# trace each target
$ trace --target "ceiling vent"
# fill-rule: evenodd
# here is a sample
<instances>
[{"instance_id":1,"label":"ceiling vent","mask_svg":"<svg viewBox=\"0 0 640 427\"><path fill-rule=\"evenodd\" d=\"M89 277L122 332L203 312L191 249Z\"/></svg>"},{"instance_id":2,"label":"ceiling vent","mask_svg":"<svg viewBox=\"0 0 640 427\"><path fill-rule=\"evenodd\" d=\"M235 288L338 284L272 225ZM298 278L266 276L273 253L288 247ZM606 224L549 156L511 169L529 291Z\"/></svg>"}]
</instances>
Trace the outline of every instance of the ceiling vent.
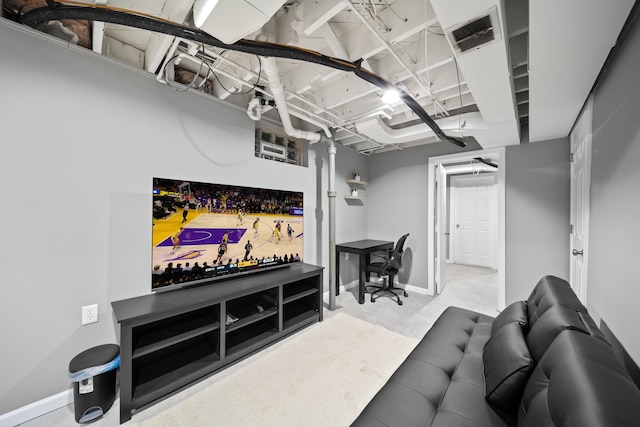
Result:
<instances>
[{"instance_id":1,"label":"ceiling vent","mask_svg":"<svg viewBox=\"0 0 640 427\"><path fill-rule=\"evenodd\" d=\"M497 17L497 11L495 7L488 12L479 17L473 19L464 23L451 28L447 31L447 35L455 51L459 53L463 53L501 38L501 34Z\"/></svg>"}]
</instances>

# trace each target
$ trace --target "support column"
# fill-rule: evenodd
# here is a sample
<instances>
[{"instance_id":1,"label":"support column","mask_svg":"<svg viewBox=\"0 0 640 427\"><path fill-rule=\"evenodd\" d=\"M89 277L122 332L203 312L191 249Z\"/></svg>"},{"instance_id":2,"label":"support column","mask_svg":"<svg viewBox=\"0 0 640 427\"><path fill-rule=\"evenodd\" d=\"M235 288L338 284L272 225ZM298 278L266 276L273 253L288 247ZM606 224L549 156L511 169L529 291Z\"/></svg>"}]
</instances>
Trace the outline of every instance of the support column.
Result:
<instances>
[{"instance_id":1,"label":"support column","mask_svg":"<svg viewBox=\"0 0 640 427\"><path fill-rule=\"evenodd\" d=\"M336 196L335 185L335 163L336 147L333 138L327 138L329 144L328 148L329 162L328 192L327 192L329 204L329 310L335 311L336 307L336 292L337 286L335 273L336 269L336 253L335 248L336 244L335 237L335 200Z\"/></svg>"}]
</instances>

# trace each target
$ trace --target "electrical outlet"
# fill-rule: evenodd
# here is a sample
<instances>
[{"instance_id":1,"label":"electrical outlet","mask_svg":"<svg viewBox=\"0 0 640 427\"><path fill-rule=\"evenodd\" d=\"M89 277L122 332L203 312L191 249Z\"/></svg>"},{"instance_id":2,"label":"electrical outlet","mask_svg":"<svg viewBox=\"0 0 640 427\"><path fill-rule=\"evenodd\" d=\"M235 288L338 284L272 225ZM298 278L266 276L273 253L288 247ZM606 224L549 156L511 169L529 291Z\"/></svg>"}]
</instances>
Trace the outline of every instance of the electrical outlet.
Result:
<instances>
[{"instance_id":1,"label":"electrical outlet","mask_svg":"<svg viewBox=\"0 0 640 427\"><path fill-rule=\"evenodd\" d=\"M92 304L94 305L82 306L82 326L90 323L94 323L98 321L98 304Z\"/></svg>"}]
</instances>

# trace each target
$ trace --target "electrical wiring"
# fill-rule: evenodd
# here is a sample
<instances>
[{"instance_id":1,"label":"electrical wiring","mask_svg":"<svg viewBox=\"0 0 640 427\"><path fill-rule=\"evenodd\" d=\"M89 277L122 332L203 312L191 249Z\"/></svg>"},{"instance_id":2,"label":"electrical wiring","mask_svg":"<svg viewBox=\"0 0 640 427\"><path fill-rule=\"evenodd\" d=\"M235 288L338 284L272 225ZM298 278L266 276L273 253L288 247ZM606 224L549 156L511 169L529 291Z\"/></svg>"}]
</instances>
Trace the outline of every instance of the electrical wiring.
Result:
<instances>
[{"instance_id":1,"label":"electrical wiring","mask_svg":"<svg viewBox=\"0 0 640 427\"><path fill-rule=\"evenodd\" d=\"M113 9L109 7L81 6L68 6L48 0L49 6L33 9L20 17L20 23L34 28L38 25L52 20L75 19L113 23L171 35L215 47L237 51L260 56L290 59L313 63L352 73L364 80L384 90L391 89L398 90L397 86L378 75L366 69L361 67L362 60L351 62L341 59L327 56L315 51L292 46L253 40L242 39L232 44L227 44L203 31L166 20L140 14ZM447 135L443 131L416 100L403 90L400 90L400 98L424 123L428 125L441 140L447 141L461 147L467 147L463 139Z\"/></svg>"},{"instance_id":2,"label":"electrical wiring","mask_svg":"<svg viewBox=\"0 0 640 427\"><path fill-rule=\"evenodd\" d=\"M386 1L388 0L383 0L383 1L390 11L397 17L403 21L406 22L409 20L406 18L401 17L392 7L393 6Z\"/></svg>"},{"instance_id":3,"label":"electrical wiring","mask_svg":"<svg viewBox=\"0 0 640 427\"><path fill-rule=\"evenodd\" d=\"M170 80L166 78L166 73L167 65L174 60L181 56L178 54L173 57L167 62L163 68L163 75L167 84L176 90L184 92L191 88L193 88L196 86L194 84L201 73L203 64L205 64L208 68L207 76L203 79L201 83L198 87L201 87L205 82L208 77L209 72L213 72L209 64L204 61L204 59L201 60L198 71L195 73L193 78L190 83L183 88L181 87L175 86L169 83Z\"/></svg>"}]
</instances>

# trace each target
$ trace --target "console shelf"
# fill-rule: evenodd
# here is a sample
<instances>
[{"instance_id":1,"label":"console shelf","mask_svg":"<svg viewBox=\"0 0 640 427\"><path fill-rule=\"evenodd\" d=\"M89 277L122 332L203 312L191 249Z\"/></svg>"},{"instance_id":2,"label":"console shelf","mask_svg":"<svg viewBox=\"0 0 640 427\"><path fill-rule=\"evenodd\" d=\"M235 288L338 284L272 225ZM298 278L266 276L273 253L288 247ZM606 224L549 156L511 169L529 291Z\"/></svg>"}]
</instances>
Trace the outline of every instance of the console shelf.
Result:
<instances>
[{"instance_id":1,"label":"console shelf","mask_svg":"<svg viewBox=\"0 0 640 427\"><path fill-rule=\"evenodd\" d=\"M112 302L115 317L120 326L120 424L130 420L133 413L149 406L157 401L209 376L234 362L266 347L306 326L322 320L322 267L299 263L294 263L286 267L195 287L168 291ZM238 319L227 325L227 318Z\"/></svg>"},{"instance_id":2,"label":"console shelf","mask_svg":"<svg viewBox=\"0 0 640 427\"><path fill-rule=\"evenodd\" d=\"M236 330L260 321L265 318L279 314L277 308L272 308L260 313L256 313L249 316L241 319L227 326L226 330L227 334Z\"/></svg>"},{"instance_id":3,"label":"console shelf","mask_svg":"<svg viewBox=\"0 0 640 427\"><path fill-rule=\"evenodd\" d=\"M293 295L289 297L284 299L282 303L287 304L296 300L299 299L303 298L310 295L315 295L318 293L317 289L309 289Z\"/></svg>"}]
</instances>

